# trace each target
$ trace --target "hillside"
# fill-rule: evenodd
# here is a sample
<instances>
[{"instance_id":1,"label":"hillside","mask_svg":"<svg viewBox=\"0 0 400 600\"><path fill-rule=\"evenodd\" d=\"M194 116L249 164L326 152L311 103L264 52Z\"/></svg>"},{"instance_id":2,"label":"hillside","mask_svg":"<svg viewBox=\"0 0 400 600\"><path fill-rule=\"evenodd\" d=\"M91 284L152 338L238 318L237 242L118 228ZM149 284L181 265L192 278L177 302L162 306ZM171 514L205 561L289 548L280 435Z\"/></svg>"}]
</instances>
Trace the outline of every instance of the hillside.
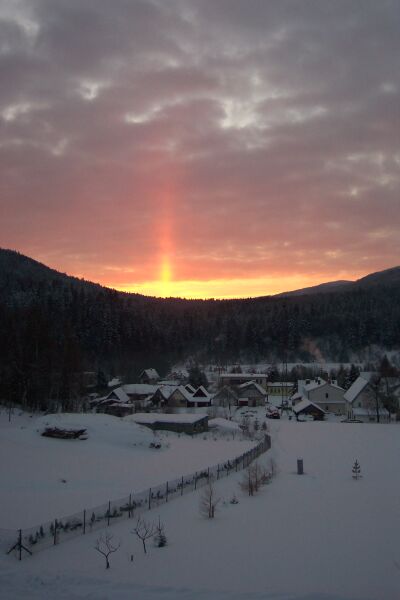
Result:
<instances>
[{"instance_id":1,"label":"hillside","mask_svg":"<svg viewBox=\"0 0 400 600\"><path fill-rule=\"evenodd\" d=\"M0 250L0 379L0 398L36 406L46 404L48 397L62 401L65 409L71 409L79 397L82 384L81 375L84 370L135 377L142 368L153 364L164 374L170 365L191 356L201 360L218 362L244 360L251 362L281 360L313 360L316 356L345 363L353 352L361 353L372 345L394 350L400 348L400 283L397 268L378 274L374 274L343 290L333 287L330 293L316 293L287 297L267 297L239 300L203 300L160 299L119 292L61 274L16 253Z\"/></svg>"},{"instance_id":2,"label":"hillside","mask_svg":"<svg viewBox=\"0 0 400 600\"><path fill-rule=\"evenodd\" d=\"M393 285L400 284L400 267L394 267L382 271L373 273L366 276L355 281L341 280L323 283L318 285L300 289L281 293L274 297L285 297L306 295L320 293L328 293L360 288L364 289L376 285Z\"/></svg>"}]
</instances>

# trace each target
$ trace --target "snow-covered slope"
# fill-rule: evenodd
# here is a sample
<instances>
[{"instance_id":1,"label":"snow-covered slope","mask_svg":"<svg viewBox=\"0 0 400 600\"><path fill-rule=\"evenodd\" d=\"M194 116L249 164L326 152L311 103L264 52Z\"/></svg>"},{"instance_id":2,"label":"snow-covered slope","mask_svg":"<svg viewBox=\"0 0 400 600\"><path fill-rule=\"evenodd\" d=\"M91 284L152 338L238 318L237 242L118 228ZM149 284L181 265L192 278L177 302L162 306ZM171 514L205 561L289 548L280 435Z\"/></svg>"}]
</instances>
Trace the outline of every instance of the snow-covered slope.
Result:
<instances>
[{"instance_id":1,"label":"snow-covered slope","mask_svg":"<svg viewBox=\"0 0 400 600\"><path fill-rule=\"evenodd\" d=\"M103 559L93 548L99 532L77 538L17 563L13 557L0 557L0 584L4 600L19 600L28 596L33 600L61 599L82 600L182 600L398 600L400 585L398 533L400 529L400 473L397 467L399 451L399 427L394 425L323 423L299 423L282 420L268 423L273 430L273 454L267 453L264 462L274 457L278 472L276 478L255 497L249 498L239 489L240 473L221 479L216 485L216 492L221 499L215 520L203 520L198 509L201 491L186 495L158 508L156 513L146 513L147 520L162 518L168 540L167 548L155 548L150 544L148 554L144 556L140 543L133 534L129 520L108 529L122 547L111 559L111 570L105 570ZM357 482L352 479L352 466L356 458L360 461L363 478ZM304 458L305 475L296 475L296 460ZM240 504L229 503L235 493ZM204 444L210 449L215 442L211 440Z\"/></svg>"}]
</instances>

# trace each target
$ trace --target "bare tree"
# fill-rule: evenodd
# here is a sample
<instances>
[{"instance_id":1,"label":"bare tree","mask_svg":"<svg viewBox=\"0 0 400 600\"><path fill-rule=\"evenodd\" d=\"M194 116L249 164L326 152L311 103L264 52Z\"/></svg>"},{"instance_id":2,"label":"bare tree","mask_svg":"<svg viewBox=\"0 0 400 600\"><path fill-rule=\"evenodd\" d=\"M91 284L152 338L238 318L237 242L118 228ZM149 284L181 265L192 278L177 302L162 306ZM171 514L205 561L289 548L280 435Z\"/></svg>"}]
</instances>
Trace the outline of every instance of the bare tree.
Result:
<instances>
[{"instance_id":1,"label":"bare tree","mask_svg":"<svg viewBox=\"0 0 400 600\"><path fill-rule=\"evenodd\" d=\"M154 536L155 544L158 547L165 547L167 544L167 538L165 532L164 524L161 521L159 516L158 522L155 527L156 531Z\"/></svg>"},{"instance_id":2,"label":"bare tree","mask_svg":"<svg viewBox=\"0 0 400 600\"><path fill-rule=\"evenodd\" d=\"M200 514L206 518L214 518L215 514L216 508L221 498L217 498L213 482L212 477L209 477L207 482L204 488L203 487L202 494L200 500L200 504L199 508L200 510Z\"/></svg>"},{"instance_id":3,"label":"bare tree","mask_svg":"<svg viewBox=\"0 0 400 600\"><path fill-rule=\"evenodd\" d=\"M154 523L150 523L138 517L135 528L133 529L133 533L142 541L144 553L147 554L146 544L146 540L153 537L156 533L156 529Z\"/></svg>"},{"instance_id":4,"label":"bare tree","mask_svg":"<svg viewBox=\"0 0 400 600\"><path fill-rule=\"evenodd\" d=\"M109 556L120 548L120 541L116 544L113 543L113 536L107 533L105 536L102 535L96 540L95 549L97 551L105 557L106 563L106 569L110 568Z\"/></svg>"},{"instance_id":5,"label":"bare tree","mask_svg":"<svg viewBox=\"0 0 400 600\"><path fill-rule=\"evenodd\" d=\"M239 484L242 490L246 492L250 496L252 496L259 491L260 486L266 484L270 482L272 478L272 474L269 472L256 461L252 464L248 466L244 473L244 476L241 483Z\"/></svg>"}]
</instances>

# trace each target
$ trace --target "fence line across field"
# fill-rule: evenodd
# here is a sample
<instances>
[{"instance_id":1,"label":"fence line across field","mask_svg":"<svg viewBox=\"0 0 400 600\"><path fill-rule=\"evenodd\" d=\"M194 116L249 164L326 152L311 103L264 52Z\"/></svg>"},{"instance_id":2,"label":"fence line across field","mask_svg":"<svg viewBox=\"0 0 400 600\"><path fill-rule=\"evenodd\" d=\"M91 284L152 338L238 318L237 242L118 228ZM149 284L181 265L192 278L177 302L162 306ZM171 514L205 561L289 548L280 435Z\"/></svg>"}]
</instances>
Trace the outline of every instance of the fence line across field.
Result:
<instances>
[{"instance_id":1,"label":"fence line across field","mask_svg":"<svg viewBox=\"0 0 400 600\"><path fill-rule=\"evenodd\" d=\"M137 493L132 493L122 498L110 501L89 509L85 509L65 517L49 521L33 527L17 530L0 529L0 548L8 554L15 553L20 561L24 555L30 555L37 551L56 545L71 538L104 528L122 520L134 518L145 512L186 493L194 491L205 484L211 477L216 480L246 468L256 458L271 448L271 439L269 435L265 435L263 439L252 449L233 459L175 479Z\"/></svg>"}]
</instances>

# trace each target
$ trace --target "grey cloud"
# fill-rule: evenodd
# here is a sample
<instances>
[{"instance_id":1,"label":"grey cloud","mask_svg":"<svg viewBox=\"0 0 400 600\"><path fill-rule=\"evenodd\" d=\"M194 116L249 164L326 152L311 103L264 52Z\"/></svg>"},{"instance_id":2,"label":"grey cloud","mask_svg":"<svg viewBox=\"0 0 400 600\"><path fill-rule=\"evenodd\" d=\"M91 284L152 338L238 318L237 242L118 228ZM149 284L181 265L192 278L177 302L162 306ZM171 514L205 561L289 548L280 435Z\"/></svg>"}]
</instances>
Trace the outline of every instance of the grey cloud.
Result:
<instances>
[{"instance_id":1,"label":"grey cloud","mask_svg":"<svg viewBox=\"0 0 400 600\"><path fill-rule=\"evenodd\" d=\"M138 262L151 264L152 236L160 215L159 199L171 178L176 196L169 210L174 234L181 245L176 254L184 255L200 277L204 272L195 256L213 255L221 265L228 247L237 249L230 256L246 255L255 271L273 268L273 258L261 260L259 248L296 263L293 246L282 248L283 235L317 262L318 249L341 248L341 260L361 264L366 253L386 263L395 262L399 249L389 232L400 227L398 204L399 183L400 7L397 1L350 0L331 2L311 1L199 0L119 1L37 0L30 5L20 2L13 16L12 3L0 21L0 179L2 219L0 232L7 245L18 239L22 250L40 249L41 254L58 241L55 232L68 223L71 230L61 237L63 254L78 244L82 254L100 262L115 255L126 256L134 245ZM224 272L242 272L242 263L237 257ZM29 18L36 26L30 31Z\"/></svg>"}]
</instances>

